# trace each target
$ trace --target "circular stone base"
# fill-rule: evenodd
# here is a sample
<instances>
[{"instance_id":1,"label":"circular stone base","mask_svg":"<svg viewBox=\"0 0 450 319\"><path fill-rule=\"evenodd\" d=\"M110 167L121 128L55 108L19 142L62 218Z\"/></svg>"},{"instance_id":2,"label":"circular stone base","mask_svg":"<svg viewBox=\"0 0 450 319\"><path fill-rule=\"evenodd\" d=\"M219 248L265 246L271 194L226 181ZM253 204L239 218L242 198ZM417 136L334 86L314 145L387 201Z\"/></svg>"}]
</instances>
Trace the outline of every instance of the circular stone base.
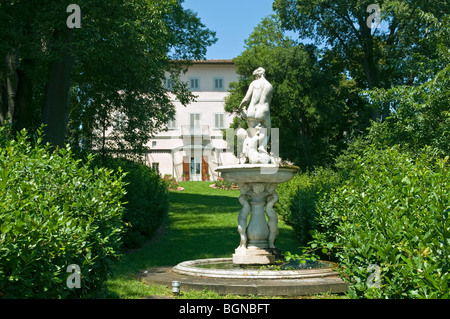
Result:
<instances>
[{"instance_id":1,"label":"circular stone base","mask_svg":"<svg viewBox=\"0 0 450 319\"><path fill-rule=\"evenodd\" d=\"M185 275L218 278L222 278L247 279L251 278L258 279L293 279L312 278L332 276L336 276L338 274L332 269L333 263L326 263L326 266L318 268L303 269L283 270L272 270L264 269L261 265L254 267L241 267L238 265L233 265L233 260L230 258L213 258L209 259L201 259L183 262L172 268L173 272ZM227 264L229 269L224 269Z\"/></svg>"},{"instance_id":2,"label":"circular stone base","mask_svg":"<svg viewBox=\"0 0 450 319\"><path fill-rule=\"evenodd\" d=\"M151 268L141 272L137 275L140 280L148 284L160 284L171 288L172 281L181 281L180 291L188 291L192 289L201 291L206 288L220 294L241 295L280 296L299 296L326 293L342 293L347 291L347 285L339 278L338 274L329 267L313 269L279 270L264 270L248 269L237 267L233 269L215 269L198 267L198 265L217 265L231 262L232 258L218 258L187 261L173 267L163 267Z\"/></svg>"}]
</instances>

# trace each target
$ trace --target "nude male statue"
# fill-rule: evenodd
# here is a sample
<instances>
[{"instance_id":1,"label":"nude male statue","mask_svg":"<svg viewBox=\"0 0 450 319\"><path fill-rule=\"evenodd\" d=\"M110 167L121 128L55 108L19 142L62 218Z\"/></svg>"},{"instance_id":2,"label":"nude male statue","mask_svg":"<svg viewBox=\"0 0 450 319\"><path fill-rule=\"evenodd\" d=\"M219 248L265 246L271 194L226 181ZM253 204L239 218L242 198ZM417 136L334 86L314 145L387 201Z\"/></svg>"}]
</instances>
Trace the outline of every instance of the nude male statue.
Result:
<instances>
[{"instance_id":1,"label":"nude male statue","mask_svg":"<svg viewBox=\"0 0 450 319\"><path fill-rule=\"evenodd\" d=\"M257 149L259 153L267 153L267 149L266 149L270 135L271 124L270 111L269 107L273 93L273 87L265 78L265 70L260 67L253 72L255 79L250 85L245 97L242 101L239 108L242 115L247 121L250 133L249 139L257 135L258 143L259 145ZM241 109L247 105L247 112L245 112Z\"/></svg>"}]
</instances>

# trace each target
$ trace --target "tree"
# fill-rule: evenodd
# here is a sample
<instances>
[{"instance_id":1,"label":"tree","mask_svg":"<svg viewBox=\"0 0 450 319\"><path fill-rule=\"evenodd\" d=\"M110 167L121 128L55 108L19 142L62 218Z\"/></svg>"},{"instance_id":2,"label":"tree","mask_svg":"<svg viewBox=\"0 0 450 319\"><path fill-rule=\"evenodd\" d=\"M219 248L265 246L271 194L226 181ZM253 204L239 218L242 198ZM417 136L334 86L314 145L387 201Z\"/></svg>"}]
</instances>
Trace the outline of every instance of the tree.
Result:
<instances>
[{"instance_id":1,"label":"tree","mask_svg":"<svg viewBox=\"0 0 450 319\"><path fill-rule=\"evenodd\" d=\"M8 58L0 71L2 81L0 107L3 122L7 113L13 114L12 121L18 129L37 123L46 123L45 140L56 146L63 146L66 141L67 128L69 124L70 140L76 145L82 140L86 146L98 146L96 130L105 131L106 127L111 127L114 113L124 114L126 120L119 133L129 145L141 146L174 115L174 109L164 87L165 71L170 71L175 80L186 66L181 64L174 65L170 63L171 59L187 60L200 59L205 55L206 47L215 41L214 33L205 27L195 13L182 7L182 0L156 1L151 0L129 1L114 0L110 1L88 0L81 4L82 17L81 28L68 28L66 21L69 14L65 11L70 3L64 0L45 2L19 0L0 3L0 14L8 24L9 28L1 28L0 34L5 40L0 47L0 56ZM188 103L193 97L185 86L176 81L173 93L183 102Z\"/></svg>"},{"instance_id":2,"label":"tree","mask_svg":"<svg viewBox=\"0 0 450 319\"><path fill-rule=\"evenodd\" d=\"M402 145L403 149L412 153L422 148L429 147L433 156L439 156L444 157L450 153L450 89L450 54L448 47L450 40L450 20L448 15L429 37L433 39L438 49L435 59L419 65L423 78L428 78L434 74L429 80L418 86L395 86L390 89L376 89L369 91L373 103L382 103L391 105L394 110L384 123L374 123L370 129L369 137L372 142L380 147ZM435 73L436 65L443 66L441 70Z\"/></svg>"},{"instance_id":3,"label":"tree","mask_svg":"<svg viewBox=\"0 0 450 319\"><path fill-rule=\"evenodd\" d=\"M275 89L271 105L272 128L280 128L280 156L284 159L291 160L304 169L319 165L326 165L345 145L345 131L349 133L357 123L352 121L353 116L351 110L361 99L352 92L353 83L340 75L329 71L326 65L320 63L315 46L300 45L285 35L276 16L269 16L262 20L247 40L245 50L235 61L240 78L239 82L231 84L230 94L226 101L225 110L230 113L238 113L238 108L252 79L252 72L259 67L263 67L266 71L266 76ZM247 127L245 122L237 116L232 127Z\"/></svg>"},{"instance_id":4,"label":"tree","mask_svg":"<svg viewBox=\"0 0 450 319\"><path fill-rule=\"evenodd\" d=\"M401 145L403 151L414 153L423 148L427 147L431 149L431 155L444 157L450 153L450 136L449 132L450 120L450 93L449 89L450 55L448 48L450 41L450 19L448 15L439 21L429 14L427 18L432 22L432 29L428 36L428 40L436 49L432 59L428 56L420 55L416 56L417 61L418 77L425 80L424 84L417 85L397 85L387 89L374 89L367 92L373 104L388 105L392 111L390 116L382 123L373 123L370 128L368 136L369 141L381 148L397 145Z\"/></svg>"},{"instance_id":5,"label":"tree","mask_svg":"<svg viewBox=\"0 0 450 319\"><path fill-rule=\"evenodd\" d=\"M311 1L307 0L275 0L273 7L280 19L284 28L298 32L300 38L313 38L316 44L325 43L324 52L332 51L333 56L341 61L345 70L361 89L388 88L394 85L406 84L415 85L419 84L424 80L419 75L417 55L433 60L436 53L436 44L427 37L436 25L430 16L440 22L450 10L448 1L434 0L430 1L416 0L388 0L376 2L381 8L381 16L387 27L380 26L373 33L367 24L369 14L366 9L374 2L370 0L344 0L340 1L328 0ZM385 119L389 112L389 107L381 107L373 107L371 116L372 120Z\"/></svg>"}]
</instances>

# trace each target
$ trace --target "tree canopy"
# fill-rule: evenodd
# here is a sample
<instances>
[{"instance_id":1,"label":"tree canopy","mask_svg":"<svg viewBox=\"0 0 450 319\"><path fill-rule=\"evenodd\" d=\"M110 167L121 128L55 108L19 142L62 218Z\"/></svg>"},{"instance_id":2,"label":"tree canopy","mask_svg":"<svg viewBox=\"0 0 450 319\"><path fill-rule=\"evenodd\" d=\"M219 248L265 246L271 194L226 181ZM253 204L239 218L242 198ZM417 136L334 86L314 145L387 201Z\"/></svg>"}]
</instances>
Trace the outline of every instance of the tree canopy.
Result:
<instances>
[{"instance_id":1,"label":"tree canopy","mask_svg":"<svg viewBox=\"0 0 450 319\"><path fill-rule=\"evenodd\" d=\"M252 71L261 66L266 69L267 77L274 87L274 95L271 106L272 127L280 127L280 154L282 158L291 160L303 168L333 164L332 159L356 137L367 134L367 129L377 122L389 121L389 131L380 134L396 135L390 130L394 127L405 129L407 120L401 114L407 111L411 120L418 120L422 111L433 119L437 113L445 120L444 110L448 109L448 104L442 96L447 91L436 87L444 83L441 76L436 78L437 73L448 68L448 49L450 42L448 30L448 1L380 1L381 26L370 28L370 12L366 12L371 2L358 0L332 1L275 0L273 6L276 15L263 19L246 41L245 51L235 59L240 81L232 85L230 97L226 100L226 110L231 113L235 112L252 78ZM421 129L412 136L423 133L429 143L435 129L427 130L423 121L416 123ZM418 106L426 104L435 106L438 100L440 107L428 112ZM293 30L299 39L285 37L285 30ZM232 127L246 126L242 119L236 118ZM312 39L314 44L303 44L305 39ZM440 127L437 131L442 132L441 124L433 124ZM375 126L380 131L382 126ZM445 138L438 143L445 143Z\"/></svg>"},{"instance_id":2,"label":"tree canopy","mask_svg":"<svg viewBox=\"0 0 450 319\"><path fill-rule=\"evenodd\" d=\"M68 140L77 145L81 140L86 148L106 146L104 137L106 128L114 127L114 135L120 135L124 148L130 149L141 146L157 131L164 129L165 123L174 116L174 110L164 86L165 72L170 72L176 83L172 92L185 104L192 100L193 96L182 83L176 80L185 65L169 63L172 59L183 60L200 59L204 57L208 46L216 41L215 33L204 26L197 14L189 10L184 9L180 0L157 1L151 0L130 1L114 0L110 1L88 0L81 3L81 28L70 28L65 24L69 15L66 11L69 1L1 1L0 16L7 27L0 28L0 54L4 62L0 66L0 119L3 123L8 116L17 129L35 127L41 123L46 124L45 139L55 146L63 146ZM122 115L120 126L114 115Z\"/></svg>"},{"instance_id":3,"label":"tree canopy","mask_svg":"<svg viewBox=\"0 0 450 319\"><path fill-rule=\"evenodd\" d=\"M316 44L325 44L324 53L343 64L350 77L356 81L358 87L365 89L380 88L389 88L395 85L417 85L427 80L423 78L422 66L436 60L437 44L430 35L437 30L450 9L449 1L434 0L430 1L416 0L385 0L376 2L380 6L381 24L378 28L368 28L368 22L370 14L367 10L372 1L368 0L345 0L341 1L327 0L312 1L306 0L275 0L273 6L275 12L279 15L283 28L297 32L301 39L312 38ZM372 114L372 120L385 119L389 113L389 108L373 107ZM442 65L436 64L434 70L442 68Z\"/></svg>"}]
</instances>

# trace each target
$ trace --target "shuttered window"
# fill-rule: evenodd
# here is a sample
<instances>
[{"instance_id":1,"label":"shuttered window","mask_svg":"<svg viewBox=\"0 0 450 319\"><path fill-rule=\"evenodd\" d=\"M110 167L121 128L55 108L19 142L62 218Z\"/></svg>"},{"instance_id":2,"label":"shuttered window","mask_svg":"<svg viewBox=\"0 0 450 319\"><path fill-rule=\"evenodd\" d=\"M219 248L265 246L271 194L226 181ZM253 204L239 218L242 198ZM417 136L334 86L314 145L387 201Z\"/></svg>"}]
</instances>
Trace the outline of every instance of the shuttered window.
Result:
<instances>
[{"instance_id":1,"label":"shuttered window","mask_svg":"<svg viewBox=\"0 0 450 319\"><path fill-rule=\"evenodd\" d=\"M198 90L200 87L200 79L198 78L190 78L190 82L189 80L190 85L190 89L193 90Z\"/></svg>"},{"instance_id":2,"label":"shuttered window","mask_svg":"<svg viewBox=\"0 0 450 319\"><path fill-rule=\"evenodd\" d=\"M215 90L219 91L224 89L224 82L223 78L215 78L214 81L214 90Z\"/></svg>"},{"instance_id":3,"label":"shuttered window","mask_svg":"<svg viewBox=\"0 0 450 319\"><path fill-rule=\"evenodd\" d=\"M217 128L223 128L224 126L224 122L223 113L215 113L214 116L214 127Z\"/></svg>"}]
</instances>

